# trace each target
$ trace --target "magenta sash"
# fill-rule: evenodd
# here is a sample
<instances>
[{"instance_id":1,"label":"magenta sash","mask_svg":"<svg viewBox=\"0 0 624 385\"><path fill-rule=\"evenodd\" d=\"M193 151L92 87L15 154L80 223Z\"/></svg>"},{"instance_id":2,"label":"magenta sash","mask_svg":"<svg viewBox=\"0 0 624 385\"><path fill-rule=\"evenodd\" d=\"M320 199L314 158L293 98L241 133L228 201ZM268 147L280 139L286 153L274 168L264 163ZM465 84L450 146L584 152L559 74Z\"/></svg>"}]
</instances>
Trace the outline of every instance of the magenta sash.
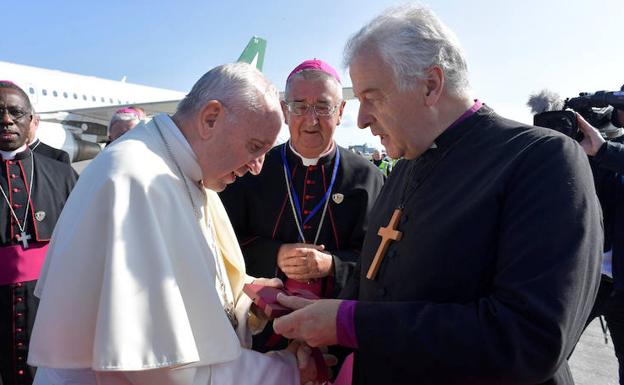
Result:
<instances>
[{"instance_id":1,"label":"magenta sash","mask_svg":"<svg viewBox=\"0 0 624 385\"><path fill-rule=\"evenodd\" d=\"M43 265L48 247L48 242L38 242L29 244L29 248L23 249L21 245L16 245L0 247L0 285L14 284L15 283L35 280L39 278L40 272Z\"/></svg>"},{"instance_id":2,"label":"magenta sash","mask_svg":"<svg viewBox=\"0 0 624 385\"><path fill-rule=\"evenodd\" d=\"M287 290L290 291L304 290L312 293L319 297L322 297L322 279L315 279L310 281L309 283L297 281L292 279L287 279L284 285Z\"/></svg>"}]
</instances>

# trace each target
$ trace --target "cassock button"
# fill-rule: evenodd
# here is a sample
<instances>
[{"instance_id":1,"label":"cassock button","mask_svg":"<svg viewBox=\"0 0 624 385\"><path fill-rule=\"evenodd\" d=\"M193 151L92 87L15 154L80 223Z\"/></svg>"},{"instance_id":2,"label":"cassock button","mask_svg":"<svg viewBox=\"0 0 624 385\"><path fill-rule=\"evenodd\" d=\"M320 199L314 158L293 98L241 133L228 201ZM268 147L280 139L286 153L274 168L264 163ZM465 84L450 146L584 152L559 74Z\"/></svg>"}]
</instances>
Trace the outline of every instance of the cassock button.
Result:
<instances>
[{"instance_id":1,"label":"cassock button","mask_svg":"<svg viewBox=\"0 0 624 385\"><path fill-rule=\"evenodd\" d=\"M377 290L379 295L380 296L382 297L386 295L387 291L386 289L382 287Z\"/></svg>"},{"instance_id":2,"label":"cassock button","mask_svg":"<svg viewBox=\"0 0 624 385\"><path fill-rule=\"evenodd\" d=\"M23 297L18 297L16 298L17 302L22 302L23 301Z\"/></svg>"},{"instance_id":3,"label":"cassock button","mask_svg":"<svg viewBox=\"0 0 624 385\"><path fill-rule=\"evenodd\" d=\"M307 215L311 212L309 210L305 210L303 211L304 215Z\"/></svg>"},{"instance_id":4,"label":"cassock button","mask_svg":"<svg viewBox=\"0 0 624 385\"><path fill-rule=\"evenodd\" d=\"M21 342L19 342L15 345L17 345L17 347L22 347L25 345Z\"/></svg>"},{"instance_id":5,"label":"cassock button","mask_svg":"<svg viewBox=\"0 0 624 385\"><path fill-rule=\"evenodd\" d=\"M21 376L22 375L24 375L24 370L19 370L18 369L17 374Z\"/></svg>"},{"instance_id":6,"label":"cassock button","mask_svg":"<svg viewBox=\"0 0 624 385\"><path fill-rule=\"evenodd\" d=\"M15 208L20 208L23 206L20 204L14 203L13 206Z\"/></svg>"},{"instance_id":7,"label":"cassock button","mask_svg":"<svg viewBox=\"0 0 624 385\"><path fill-rule=\"evenodd\" d=\"M306 184L311 185L311 184L315 184L316 182L313 180L308 179L307 181L306 179Z\"/></svg>"},{"instance_id":8,"label":"cassock button","mask_svg":"<svg viewBox=\"0 0 624 385\"><path fill-rule=\"evenodd\" d=\"M10 177L13 179L17 178L17 175L15 174L10 174Z\"/></svg>"},{"instance_id":9,"label":"cassock button","mask_svg":"<svg viewBox=\"0 0 624 385\"><path fill-rule=\"evenodd\" d=\"M393 258L395 257L397 253L396 250L390 250L387 255L388 255L389 258Z\"/></svg>"},{"instance_id":10,"label":"cassock button","mask_svg":"<svg viewBox=\"0 0 624 385\"><path fill-rule=\"evenodd\" d=\"M11 190L15 193L22 191L18 188L14 188Z\"/></svg>"},{"instance_id":11,"label":"cassock button","mask_svg":"<svg viewBox=\"0 0 624 385\"><path fill-rule=\"evenodd\" d=\"M16 284L17 287L21 287L24 285L20 282Z\"/></svg>"},{"instance_id":12,"label":"cassock button","mask_svg":"<svg viewBox=\"0 0 624 385\"><path fill-rule=\"evenodd\" d=\"M22 332L23 329L21 328L16 328L16 332L18 333Z\"/></svg>"}]
</instances>

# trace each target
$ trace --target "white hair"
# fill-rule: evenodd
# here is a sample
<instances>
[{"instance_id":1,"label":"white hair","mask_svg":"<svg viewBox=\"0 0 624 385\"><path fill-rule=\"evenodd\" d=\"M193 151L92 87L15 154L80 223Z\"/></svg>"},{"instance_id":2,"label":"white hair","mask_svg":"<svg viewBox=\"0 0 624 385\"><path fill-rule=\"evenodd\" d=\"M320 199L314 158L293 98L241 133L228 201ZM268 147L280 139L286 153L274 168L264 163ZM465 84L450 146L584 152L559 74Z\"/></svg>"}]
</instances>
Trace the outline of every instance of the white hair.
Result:
<instances>
[{"instance_id":1,"label":"white hair","mask_svg":"<svg viewBox=\"0 0 624 385\"><path fill-rule=\"evenodd\" d=\"M216 67L204 74L195 84L189 93L178 105L176 114L186 115L197 112L211 100L218 100L225 108L235 112L243 110L256 112L270 110L280 110L279 94L274 86L267 80L263 74L254 67L247 63L237 62ZM230 117L236 116L234 112Z\"/></svg>"},{"instance_id":2,"label":"white hair","mask_svg":"<svg viewBox=\"0 0 624 385\"><path fill-rule=\"evenodd\" d=\"M434 65L438 65L444 72L446 86L449 93L458 96L465 96L469 89L468 72L464 53L454 33L440 21L436 15L427 7L416 4L407 4L402 6L388 9L367 24L349 39L345 47L344 56L344 63L347 68L359 53L372 48L377 50L383 61L392 68L395 80L399 89L406 90L414 86L414 79L426 79L426 70Z\"/></svg>"},{"instance_id":3,"label":"white hair","mask_svg":"<svg viewBox=\"0 0 624 385\"><path fill-rule=\"evenodd\" d=\"M293 80L298 79L302 79L310 81L316 81L314 80L325 81L329 81L334 87L336 91L337 101L341 101L343 97L343 92L342 87L338 80L329 74L320 70L314 69L304 69L290 76L287 81L284 94L285 100L289 100L290 91Z\"/></svg>"},{"instance_id":4,"label":"white hair","mask_svg":"<svg viewBox=\"0 0 624 385\"><path fill-rule=\"evenodd\" d=\"M140 121L140 120L137 114L128 112L116 112L112 117L108 125L107 130L107 134L110 135L111 128L116 122L121 121L134 121L137 125Z\"/></svg>"}]
</instances>

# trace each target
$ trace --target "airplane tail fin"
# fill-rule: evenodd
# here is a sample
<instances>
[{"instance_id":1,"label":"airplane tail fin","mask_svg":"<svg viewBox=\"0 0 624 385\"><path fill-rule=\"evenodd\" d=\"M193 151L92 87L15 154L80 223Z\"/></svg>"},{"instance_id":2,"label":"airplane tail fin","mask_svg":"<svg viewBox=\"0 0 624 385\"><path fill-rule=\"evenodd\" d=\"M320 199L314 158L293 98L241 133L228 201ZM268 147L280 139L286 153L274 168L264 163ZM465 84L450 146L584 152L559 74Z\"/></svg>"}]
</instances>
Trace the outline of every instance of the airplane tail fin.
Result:
<instances>
[{"instance_id":1,"label":"airplane tail fin","mask_svg":"<svg viewBox=\"0 0 624 385\"><path fill-rule=\"evenodd\" d=\"M237 61L241 62L245 62L255 66L259 71L262 71L267 41L266 40L256 36L253 36L241 54Z\"/></svg>"}]
</instances>

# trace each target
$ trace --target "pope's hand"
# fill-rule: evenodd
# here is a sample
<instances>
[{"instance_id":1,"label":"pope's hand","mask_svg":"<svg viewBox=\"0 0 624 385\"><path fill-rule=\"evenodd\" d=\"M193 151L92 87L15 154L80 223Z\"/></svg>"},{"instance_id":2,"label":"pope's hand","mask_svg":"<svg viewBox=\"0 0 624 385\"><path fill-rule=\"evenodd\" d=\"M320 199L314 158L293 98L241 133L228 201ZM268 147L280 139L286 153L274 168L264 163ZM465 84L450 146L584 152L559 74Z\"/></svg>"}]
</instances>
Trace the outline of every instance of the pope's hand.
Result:
<instances>
[{"instance_id":1,"label":"pope's hand","mask_svg":"<svg viewBox=\"0 0 624 385\"><path fill-rule=\"evenodd\" d=\"M579 114L575 113L576 115L578 126L584 136L580 143L580 144L587 155L594 156L605 142L605 140L597 129L591 125Z\"/></svg>"},{"instance_id":2,"label":"pope's hand","mask_svg":"<svg viewBox=\"0 0 624 385\"><path fill-rule=\"evenodd\" d=\"M279 303L283 305L296 310L289 314L281 317L274 320L273 325L274 331L278 334L290 339L298 339L303 340L310 345L314 347L337 344L336 320L338 309L342 301L332 299L310 300L301 297L289 296L278 294L277 298Z\"/></svg>"},{"instance_id":3,"label":"pope's hand","mask_svg":"<svg viewBox=\"0 0 624 385\"><path fill-rule=\"evenodd\" d=\"M293 244L283 244L278 251L277 260L277 265L289 279L293 279L301 281L325 277L331 274L333 263L333 256L324 250L324 245L316 245L300 243Z\"/></svg>"},{"instance_id":4,"label":"pope's hand","mask_svg":"<svg viewBox=\"0 0 624 385\"><path fill-rule=\"evenodd\" d=\"M294 354L297 360L297 364L300 372L300 378L301 384L308 385L318 384L317 380L318 374L316 363L312 355L312 350L305 342L294 340L288 345L287 350ZM334 355L328 354L324 348L322 352L323 359L327 367L331 367L337 365L337 359Z\"/></svg>"}]
</instances>

